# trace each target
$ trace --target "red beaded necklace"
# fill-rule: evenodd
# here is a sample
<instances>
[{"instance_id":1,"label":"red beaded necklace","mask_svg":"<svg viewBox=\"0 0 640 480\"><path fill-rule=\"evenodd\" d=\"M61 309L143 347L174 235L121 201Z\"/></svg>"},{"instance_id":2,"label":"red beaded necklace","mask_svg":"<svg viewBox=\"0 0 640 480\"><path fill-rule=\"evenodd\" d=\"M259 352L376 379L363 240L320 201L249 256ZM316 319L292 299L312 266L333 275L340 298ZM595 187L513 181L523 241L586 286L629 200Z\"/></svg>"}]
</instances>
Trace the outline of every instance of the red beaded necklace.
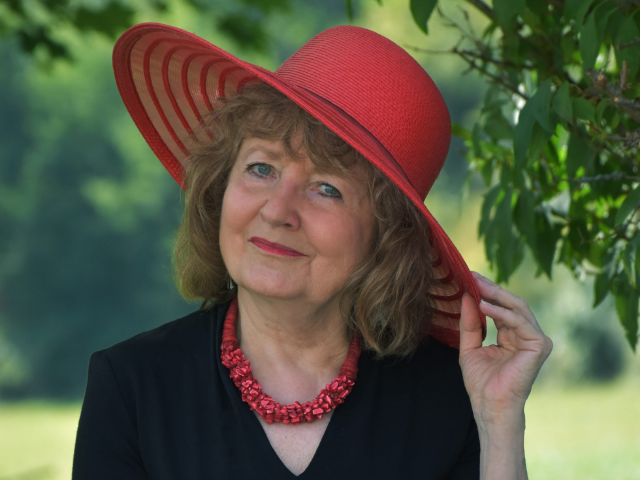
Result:
<instances>
[{"instance_id":1,"label":"red beaded necklace","mask_svg":"<svg viewBox=\"0 0 640 480\"><path fill-rule=\"evenodd\" d=\"M340 369L338 377L324 388L315 398L302 404L298 401L289 405L283 405L277 402L262 390L260 383L253 377L251 365L239 347L236 331L236 326L238 311L237 297L232 300L225 319L222 337L221 354L222 362L230 371L230 377L242 394L242 400L250 405L250 409L256 411L267 423L280 422L296 425L303 421L311 422L334 409L343 402L352 389L357 375L357 365L361 350L360 345L360 335L355 331L346 358Z\"/></svg>"}]
</instances>

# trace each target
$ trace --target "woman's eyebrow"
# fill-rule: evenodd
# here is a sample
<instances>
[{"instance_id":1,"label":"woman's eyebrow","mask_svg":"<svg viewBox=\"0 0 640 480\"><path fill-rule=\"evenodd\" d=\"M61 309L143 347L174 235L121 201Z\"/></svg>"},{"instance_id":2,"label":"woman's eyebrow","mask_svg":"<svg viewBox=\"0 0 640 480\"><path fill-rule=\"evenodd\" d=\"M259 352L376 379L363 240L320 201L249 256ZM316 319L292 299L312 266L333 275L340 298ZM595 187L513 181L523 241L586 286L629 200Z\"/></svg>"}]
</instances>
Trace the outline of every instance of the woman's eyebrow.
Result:
<instances>
[{"instance_id":1,"label":"woman's eyebrow","mask_svg":"<svg viewBox=\"0 0 640 480\"><path fill-rule=\"evenodd\" d=\"M248 157L252 153L259 151L267 155L268 158L272 160L278 160L283 156L283 152L279 150L271 149L262 145L256 145L247 149L247 150L244 154L244 158Z\"/></svg>"}]
</instances>

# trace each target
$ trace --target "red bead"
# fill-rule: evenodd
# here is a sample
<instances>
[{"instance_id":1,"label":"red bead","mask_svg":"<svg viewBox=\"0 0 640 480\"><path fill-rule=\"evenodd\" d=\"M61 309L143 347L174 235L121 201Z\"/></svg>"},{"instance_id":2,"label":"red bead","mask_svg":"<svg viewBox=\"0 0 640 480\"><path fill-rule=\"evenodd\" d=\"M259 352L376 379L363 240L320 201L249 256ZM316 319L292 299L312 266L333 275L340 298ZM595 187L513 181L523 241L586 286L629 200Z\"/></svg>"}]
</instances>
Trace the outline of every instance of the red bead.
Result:
<instances>
[{"instance_id":1,"label":"red bead","mask_svg":"<svg viewBox=\"0 0 640 480\"><path fill-rule=\"evenodd\" d=\"M256 411L260 417L270 424L274 422L290 423L296 425L302 420L310 423L315 419L321 419L323 413L328 413L342 403L353 387L357 371L357 363L360 352L360 334L355 332L352 339L347 357L340 370L339 376L331 383L321 390L317 397L302 404L298 400L290 405L283 405L277 402L270 396L263 392L260 383L253 377L252 368L238 344L235 329L238 309L237 304L237 298L235 298L229 308L223 327L223 339L221 351L222 364L230 370L229 376L240 391L242 400L249 404L251 410Z\"/></svg>"}]
</instances>

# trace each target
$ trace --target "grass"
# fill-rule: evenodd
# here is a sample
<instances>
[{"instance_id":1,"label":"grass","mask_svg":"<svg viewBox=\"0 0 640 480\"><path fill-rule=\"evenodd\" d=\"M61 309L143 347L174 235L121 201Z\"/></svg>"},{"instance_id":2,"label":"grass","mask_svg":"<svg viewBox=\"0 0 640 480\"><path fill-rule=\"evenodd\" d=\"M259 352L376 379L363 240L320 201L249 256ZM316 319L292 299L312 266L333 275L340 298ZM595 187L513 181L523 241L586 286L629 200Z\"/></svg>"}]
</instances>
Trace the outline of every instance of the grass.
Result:
<instances>
[{"instance_id":1,"label":"grass","mask_svg":"<svg viewBox=\"0 0 640 480\"><path fill-rule=\"evenodd\" d=\"M34 402L11 404L0 404L0 480L69 480L71 476L71 465L76 431L80 408L80 404L58 404Z\"/></svg>"},{"instance_id":2,"label":"grass","mask_svg":"<svg viewBox=\"0 0 640 480\"><path fill-rule=\"evenodd\" d=\"M586 385L564 389L535 387L526 405L527 428L525 437L528 471L531 480L640 480L640 383L635 379L608 385ZM0 404L0 480L70 480L73 448L80 406L76 404L61 405L29 402L16 404Z\"/></svg>"},{"instance_id":3,"label":"grass","mask_svg":"<svg viewBox=\"0 0 640 480\"><path fill-rule=\"evenodd\" d=\"M640 381L632 379L610 385L585 385L561 391L548 389L533 390L525 408L527 424L525 436L525 448L530 479L597 480L640 480Z\"/></svg>"}]
</instances>

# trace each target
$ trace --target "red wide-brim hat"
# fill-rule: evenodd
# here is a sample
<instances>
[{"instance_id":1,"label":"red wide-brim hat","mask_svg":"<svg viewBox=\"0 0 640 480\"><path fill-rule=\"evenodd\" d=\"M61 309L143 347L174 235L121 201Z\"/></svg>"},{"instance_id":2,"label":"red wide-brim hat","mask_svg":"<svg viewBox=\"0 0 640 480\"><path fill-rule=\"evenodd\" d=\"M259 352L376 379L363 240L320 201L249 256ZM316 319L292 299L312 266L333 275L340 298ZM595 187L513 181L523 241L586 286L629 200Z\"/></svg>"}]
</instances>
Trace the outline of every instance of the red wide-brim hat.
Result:
<instances>
[{"instance_id":1,"label":"red wide-brim hat","mask_svg":"<svg viewBox=\"0 0 640 480\"><path fill-rule=\"evenodd\" d=\"M194 143L186 140L203 135L203 121L221 104L216 99L232 97L250 82L265 82L281 92L343 139L384 173L408 196L424 215L431 229L432 260L437 280L428 292L437 304L429 334L444 344L459 347L459 322L462 296L467 291L479 302L480 296L475 282L460 253L424 204L424 200L441 169L449 149L451 130L449 113L440 92L423 68L400 46L372 31L355 26L339 26L325 30L308 41L274 72L243 61L201 38L178 28L155 23L146 23L132 26L117 41L112 56L117 85L126 107L143 136L168 171L183 188L183 163L191 154ZM480 312L484 340L486 334L486 317Z\"/></svg>"}]
</instances>

